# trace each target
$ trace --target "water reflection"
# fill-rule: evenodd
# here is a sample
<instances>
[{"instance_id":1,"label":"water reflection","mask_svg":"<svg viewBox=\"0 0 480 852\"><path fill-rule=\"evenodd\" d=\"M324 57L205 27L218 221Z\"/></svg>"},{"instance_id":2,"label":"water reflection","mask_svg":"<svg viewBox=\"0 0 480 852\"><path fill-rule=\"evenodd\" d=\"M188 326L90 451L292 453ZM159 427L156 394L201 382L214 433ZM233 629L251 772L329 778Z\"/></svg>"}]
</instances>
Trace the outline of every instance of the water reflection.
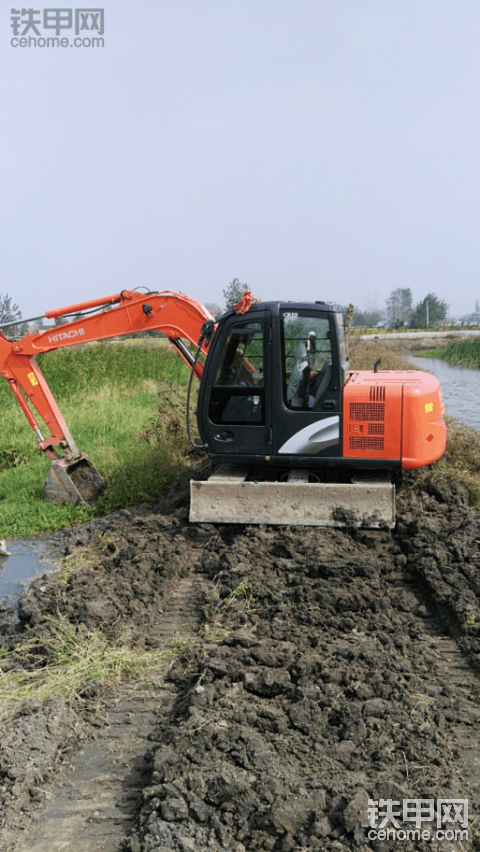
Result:
<instances>
[{"instance_id":1,"label":"water reflection","mask_svg":"<svg viewBox=\"0 0 480 852\"><path fill-rule=\"evenodd\" d=\"M406 359L417 368L433 373L441 382L444 405L447 413L465 423L480 429L480 370L456 367L441 359L414 357L410 353L405 355Z\"/></svg>"},{"instance_id":2,"label":"water reflection","mask_svg":"<svg viewBox=\"0 0 480 852\"><path fill-rule=\"evenodd\" d=\"M35 578L38 574L58 568L53 559L49 556L47 543L39 539L12 539L6 541L6 548L11 556L0 555L0 602L7 596L19 597L23 587L23 583Z\"/></svg>"}]
</instances>

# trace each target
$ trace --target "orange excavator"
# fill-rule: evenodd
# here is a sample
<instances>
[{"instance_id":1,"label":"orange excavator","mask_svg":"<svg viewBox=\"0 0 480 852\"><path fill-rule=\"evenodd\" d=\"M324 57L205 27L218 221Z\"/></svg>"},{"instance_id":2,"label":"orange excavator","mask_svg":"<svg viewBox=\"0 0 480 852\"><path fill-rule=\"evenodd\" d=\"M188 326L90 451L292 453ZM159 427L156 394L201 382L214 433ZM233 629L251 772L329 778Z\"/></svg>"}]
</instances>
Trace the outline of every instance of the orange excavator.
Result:
<instances>
[{"instance_id":1,"label":"orange excavator","mask_svg":"<svg viewBox=\"0 0 480 852\"><path fill-rule=\"evenodd\" d=\"M250 291L216 323L200 302L174 291L141 293L125 290L117 294L47 311L46 319L76 316L63 324L13 340L0 333L1 374L9 384L28 421L39 438L38 449L50 456L51 466L43 489L46 500L93 504L101 491L103 482L91 459L77 448L34 355L67 346L153 330L163 332L200 382L197 407L197 423L203 447L219 466L206 482L191 481L191 521L323 525L394 526L394 487L390 481L392 471L418 468L436 461L446 449L446 434L439 381L430 374L412 371L362 371L349 371L341 313L328 303L255 302ZM33 410L38 413L51 434L44 437Z\"/></svg>"}]
</instances>

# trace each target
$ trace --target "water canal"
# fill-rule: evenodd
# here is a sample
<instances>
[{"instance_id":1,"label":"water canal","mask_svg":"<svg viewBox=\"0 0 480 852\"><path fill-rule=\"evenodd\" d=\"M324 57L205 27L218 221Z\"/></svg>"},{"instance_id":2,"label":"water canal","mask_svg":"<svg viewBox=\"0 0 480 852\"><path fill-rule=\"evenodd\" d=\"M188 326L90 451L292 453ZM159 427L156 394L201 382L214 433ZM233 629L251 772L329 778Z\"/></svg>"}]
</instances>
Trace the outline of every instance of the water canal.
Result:
<instances>
[{"instance_id":1,"label":"water canal","mask_svg":"<svg viewBox=\"0 0 480 852\"><path fill-rule=\"evenodd\" d=\"M448 414L466 424L480 429L480 370L465 368L454 366L443 360L436 358L426 358L415 356L410 353L401 353L415 368L433 373L441 383L444 405Z\"/></svg>"}]
</instances>

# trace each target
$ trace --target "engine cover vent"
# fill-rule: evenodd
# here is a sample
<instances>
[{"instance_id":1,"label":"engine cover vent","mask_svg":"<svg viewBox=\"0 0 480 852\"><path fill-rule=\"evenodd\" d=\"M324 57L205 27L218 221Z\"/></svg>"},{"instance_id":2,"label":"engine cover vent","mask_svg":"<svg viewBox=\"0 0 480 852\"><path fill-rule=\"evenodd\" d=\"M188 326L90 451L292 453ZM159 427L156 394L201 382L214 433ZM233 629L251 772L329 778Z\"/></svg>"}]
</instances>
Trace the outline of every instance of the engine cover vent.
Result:
<instances>
[{"instance_id":1,"label":"engine cover vent","mask_svg":"<svg viewBox=\"0 0 480 852\"><path fill-rule=\"evenodd\" d=\"M350 436L350 450L361 450L380 451L384 450L384 437Z\"/></svg>"},{"instance_id":2,"label":"engine cover vent","mask_svg":"<svg viewBox=\"0 0 480 852\"><path fill-rule=\"evenodd\" d=\"M386 392L386 386L374 385L370 387L370 402L384 402L386 397L385 398Z\"/></svg>"},{"instance_id":3,"label":"engine cover vent","mask_svg":"<svg viewBox=\"0 0 480 852\"><path fill-rule=\"evenodd\" d=\"M350 403L350 420L357 421L384 421L385 417L385 403L376 402L374 403Z\"/></svg>"}]
</instances>

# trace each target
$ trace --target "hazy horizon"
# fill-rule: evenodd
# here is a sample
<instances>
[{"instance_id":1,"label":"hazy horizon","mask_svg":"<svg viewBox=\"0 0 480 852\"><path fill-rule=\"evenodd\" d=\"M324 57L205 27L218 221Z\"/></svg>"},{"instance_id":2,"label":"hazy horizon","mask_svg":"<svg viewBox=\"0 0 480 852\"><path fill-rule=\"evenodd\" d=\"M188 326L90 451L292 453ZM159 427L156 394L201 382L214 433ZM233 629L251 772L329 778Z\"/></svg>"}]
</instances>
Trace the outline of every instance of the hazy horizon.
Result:
<instances>
[{"instance_id":1,"label":"hazy horizon","mask_svg":"<svg viewBox=\"0 0 480 852\"><path fill-rule=\"evenodd\" d=\"M59 35L69 46L11 46L29 24L21 8L15 25L10 4L0 16L3 133L0 141L3 197L0 293L11 295L27 319L46 310L140 286L182 291L204 302L223 305L222 291L236 277L263 300L327 300L366 310L373 304L381 308L394 288L410 287L415 304L431 292L449 304L451 316L471 314L479 297L479 232L480 117L478 106L480 5L469 0L460 4L443 0L406 0L400 5L382 0L263 0L211 0L141 1L134 6L118 0L104 3L104 46L74 45L75 6L68 29L67 9L49 6L50 21L59 8ZM44 7L36 7L41 36L56 36L55 28L42 29ZM88 42L96 33L87 29L80 35ZM37 38L31 27L24 39Z\"/></svg>"}]
</instances>

